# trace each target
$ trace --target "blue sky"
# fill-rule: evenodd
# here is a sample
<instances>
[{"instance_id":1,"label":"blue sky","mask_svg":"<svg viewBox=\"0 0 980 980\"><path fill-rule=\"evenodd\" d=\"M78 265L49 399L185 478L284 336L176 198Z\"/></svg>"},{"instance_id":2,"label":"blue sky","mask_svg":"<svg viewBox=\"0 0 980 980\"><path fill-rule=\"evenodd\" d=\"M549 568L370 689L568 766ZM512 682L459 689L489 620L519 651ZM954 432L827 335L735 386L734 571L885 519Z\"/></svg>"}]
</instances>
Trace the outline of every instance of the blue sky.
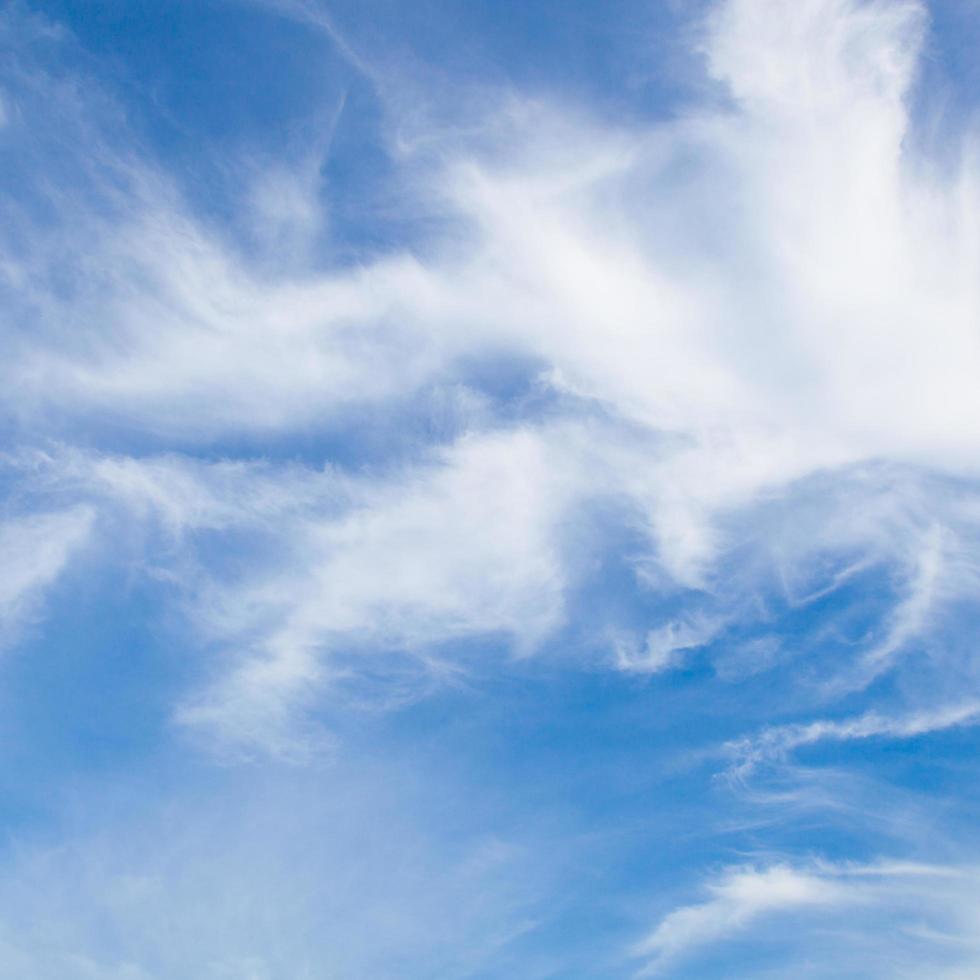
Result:
<instances>
[{"instance_id":1,"label":"blue sky","mask_svg":"<svg viewBox=\"0 0 980 980\"><path fill-rule=\"evenodd\" d=\"M708 2L165 0L155 3L16 0L0 14L0 975L35 980L349 980L353 978L968 978L980 973L978 793L980 569L980 174L976 146L978 9L970 0L712 0Z\"/></svg>"}]
</instances>

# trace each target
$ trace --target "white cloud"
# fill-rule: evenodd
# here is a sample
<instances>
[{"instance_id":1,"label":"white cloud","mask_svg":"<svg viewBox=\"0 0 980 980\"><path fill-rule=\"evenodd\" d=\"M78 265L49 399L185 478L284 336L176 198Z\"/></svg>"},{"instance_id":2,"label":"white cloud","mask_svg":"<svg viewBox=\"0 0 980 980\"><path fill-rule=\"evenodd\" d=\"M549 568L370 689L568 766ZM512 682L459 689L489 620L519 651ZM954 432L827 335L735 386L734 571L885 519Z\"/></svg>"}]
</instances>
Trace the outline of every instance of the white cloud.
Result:
<instances>
[{"instance_id":1,"label":"white cloud","mask_svg":"<svg viewBox=\"0 0 980 980\"><path fill-rule=\"evenodd\" d=\"M646 960L638 975L684 975L674 972L679 965L728 940L755 938L756 948L768 949L768 959L750 962L753 976L796 975L818 977L849 975L877 978L966 975L980 963L980 952L975 931L978 914L975 868L903 862L844 864L813 862L803 865L772 863L728 869L705 885L709 896L703 903L679 907L664 917L654 931L632 949L633 955ZM890 938L889 945L878 942L882 929Z\"/></svg>"},{"instance_id":2,"label":"white cloud","mask_svg":"<svg viewBox=\"0 0 980 980\"><path fill-rule=\"evenodd\" d=\"M675 958L691 949L726 938L751 925L755 919L765 915L812 905L836 905L850 896L833 881L819 875L778 865L762 869L746 869L733 871L708 886L710 897L706 902L677 909L665 917L649 937L637 944L633 951L637 957L652 957L652 962L646 972L655 972Z\"/></svg>"},{"instance_id":3,"label":"white cloud","mask_svg":"<svg viewBox=\"0 0 980 980\"><path fill-rule=\"evenodd\" d=\"M292 727L296 708L350 673L361 656L385 651L417 664L424 675L453 669L441 663L436 647L459 637L496 635L515 652L529 652L563 620L565 575L559 529L576 503L583 482L559 432L552 440L520 428L465 438L426 461L380 478L363 478L335 471L239 462L202 463L175 456L142 459L65 451L13 461L34 487L53 495L82 493L118 529L114 536L155 533L142 545L145 564L183 587L190 621L198 636L225 649L226 674L181 708L181 720L209 724L216 732L248 746L264 744L283 752L300 751ZM201 554L202 535L219 532L246 555L231 575L221 559Z\"/></svg>"},{"instance_id":4,"label":"white cloud","mask_svg":"<svg viewBox=\"0 0 980 980\"><path fill-rule=\"evenodd\" d=\"M432 385L459 385L469 366L498 354L539 372L538 389L554 403L547 420L502 418L492 403L442 447L416 450L400 471L358 476L266 463L193 464L171 457L77 461L104 507L165 523L194 556L193 534L218 527L263 540L254 560L236 579L194 558L195 623L204 642L235 650L209 695L184 707L184 717L209 718L234 702L242 715L285 712L330 680L324 650L426 648L462 635L500 632L528 650L562 622L566 584L574 579L567 521L579 502L619 500L650 544L637 563L644 585L703 596L702 623L731 620L771 586L770 561L801 603L842 586L867 567L887 566L903 589L884 637L868 638L853 669L836 672L825 690L854 688L897 666L953 602L971 596L977 573L968 555L977 524L962 501L919 486L912 465L974 479L980 443L980 370L977 169L968 156L942 170L915 141L908 103L926 26L921 4L815 0L781 6L759 0L728 0L715 6L702 33L706 68L723 96L665 122L616 127L531 99L511 98L498 114L416 153L402 147L406 203L440 219L413 249L392 249L354 268L318 270L308 262L252 263L213 224L199 217L161 168L131 152L128 136L99 93L59 85L39 70L30 83L78 138L80 180L58 200L60 222L42 224L27 206L13 208L3 251L13 319L24 318L4 341L3 399L36 437L77 424L186 449L333 427L356 404L377 424L396 428L407 404ZM315 167L253 169L252 214L271 242L306 241L319 226ZM650 622L644 647L623 654L627 669L659 669L709 635L666 620ZM759 514L775 500L808 523L810 541ZM826 472L834 489L813 520L806 482ZM336 33L315 4L285 4L290 13ZM859 464L870 459L892 463L861 485Z\"/></svg>"},{"instance_id":5,"label":"white cloud","mask_svg":"<svg viewBox=\"0 0 980 980\"><path fill-rule=\"evenodd\" d=\"M972 699L957 703L944 704L936 708L915 711L899 716L885 716L875 711L856 717L839 720L819 720L808 723L777 726L767 729L757 736L737 740L724 747L736 760L731 773L740 777L746 776L761 763L784 761L795 749L825 741L834 742L875 738L905 739L956 727L980 724L980 700Z\"/></svg>"},{"instance_id":6,"label":"white cloud","mask_svg":"<svg viewBox=\"0 0 980 980\"><path fill-rule=\"evenodd\" d=\"M532 649L563 617L563 576L555 527L567 503L561 473L541 439L520 431L462 441L429 466L382 484L357 488L352 506L337 516L310 513L284 529L288 560L278 569L261 570L252 580L206 596L200 607L204 627L226 637L225 643L239 646L238 666L211 692L181 709L182 720L211 723L244 741L265 740L294 700L351 669L350 655L373 649L413 656L441 672L433 646L462 636L500 634L519 649Z\"/></svg>"},{"instance_id":7,"label":"white cloud","mask_svg":"<svg viewBox=\"0 0 980 980\"><path fill-rule=\"evenodd\" d=\"M696 615L687 619L671 621L660 627L647 633L643 647L639 650L629 641L621 640L615 644L616 662L618 667L625 671L636 673L658 673L681 665L687 652L703 647L714 639L723 627L723 622L707 618L703 615Z\"/></svg>"},{"instance_id":8,"label":"white cloud","mask_svg":"<svg viewBox=\"0 0 980 980\"><path fill-rule=\"evenodd\" d=\"M893 0L887 3L862 3L851 0L808 0L786 7L761 0L731 0L717 5L709 20L709 34L705 47L710 74L724 83L735 99L752 114L775 117L788 125L809 125L811 116L837 121L852 114L879 113L888 106L899 109L915 75L926 14L924 7L915 0Z\"/></svg>"},{"instance_id":9,"label":"white cloud","mask_svg":"<svg viewBox=\"0 0 980 980\"><path fill-rule=\"evenodd\" d=\"M44 591L55 582L75 552L87 540L94 515L89 508L78 506L67 510L16 516L0 522L0 643L5 645L13 641L20 630L38 610Z\"/></svg>"},{"instance_id":10,"label":"white cloud","mask_svg":"<svg viewBox=\"0 0 980 980\"><path fill-rule=\"evenodd\" d=\"M734 109L695 113L659 130L614 132L534 105L484 125L494 145L493 163L462 145L428 179L462 237L428 244L424 261L397 254L354 272L271 283L260 279L185 211L165 180L127 159L116 166L137 190L124 220L105 224L91 213L99 199L77 201L73 210L105 270L86 295L86 319L99 325L84 348L67 355L42 343L15 367L16 392L58 404L89 407L180 433L294 427L355 399L383 400L412 389L489 346L543 359L556 383L658 429L687 435L708 453L737 449L716 495L739 478L740 446L758 460L750 474L764 480L874 453L967 461L977 442L973 325L979 302L970 268L978 237L966 203L976 181L972 169L943 179L903 143L909 119L904 97L914 71L922 16L917 4L868 5L822 0L775 12L759 0L721 4L707 42L709 67L737 98ZM677 160L688 160L678 187Z\"/></svg>"}]
</instances>

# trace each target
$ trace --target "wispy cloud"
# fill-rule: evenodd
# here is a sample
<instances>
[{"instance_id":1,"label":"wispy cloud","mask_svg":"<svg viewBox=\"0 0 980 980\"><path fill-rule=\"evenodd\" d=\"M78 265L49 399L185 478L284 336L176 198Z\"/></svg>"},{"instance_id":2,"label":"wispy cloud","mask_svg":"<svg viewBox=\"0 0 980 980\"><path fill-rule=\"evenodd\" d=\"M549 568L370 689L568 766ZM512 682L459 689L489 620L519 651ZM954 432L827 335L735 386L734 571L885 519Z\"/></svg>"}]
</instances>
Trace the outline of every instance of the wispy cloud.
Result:
<instances>
[{"instance_id":1,"label":"wispy cloud","mask_svg":"<svg viewBox=\"0 0 980 980\"><path fill-rule=\"evenodd\" d=\"M70 977L116 980L194 974L216 980L275 977L391 976L406 972L466 976L509 966L509 948L535 924L551 872L547 854L531 852L522 841L456 830L452 823L422 818L426 795L442 782L435 773L421 786L418 776L374 759L356 765L241 779L227 770L211 774L221 793L184 793L161 802L117 781L106 793L62 813L66 828L55 840L43 834L22 834L13 853L4 853L4 880L0 890L0 968L8 974L45 980Z\"/></svg>"},{"instance_id":2,"label":"wispy cloud","mask_svg":"<svg viewBox=\"0 0 980 980\"><path fill-rule=\"evenodd\" d=\"M711 897L704 903L680 908L667 915L650 935L634 947L634 956L651 958L651 962L640 974L647 975L660 972L674 960L693 949L727 938L749 927L760 917L812 906L837 906L852 896L830 877L781 865L758 869L752 868L733 870L707 887Z\"/></svg>"},{"instance_id":3,"label":"wispy cloud","mask_svg":"<svg viewBox=\"0 0 980 980\"><path fill-rule=\"evenodd\" d=\"M976 869L898 862L884 862L860 865L814 862L804 865L773 863L730 868L706 884L707 901L682 907L666 915L654 931L633 949L634 955L649 960L638 975L671 975L689 959L704 953L706 948L763 928L769 931L779 925L768 944L770 956L756 965L754 975L773 976L786 969L800 970L805 976L825 976L855 973L870 977L961 976L976 966L979 951L973 931L978 910L975 901ZM885 927L893 942L890 950L876 943L871 930ZM805 958L798 957L797 942L805 943ZM828 946L826 929L835 937Z\"/></svg>"},{"instance_id":4,"label":"wispy cloud","mask_svg":"<svg viewBox=\"0 0 980 980\"><path fill-rule=\"evenodd\" d=\"M447 227L411 252L394 247L353 269L275 273L251 263L215 226L197 217L162 168L130 150L128 134L97 91L78 85L69 97L40 68L30 77L34 92L54 92L52 111L72 117L86 179L64 202L66 218L45 225L29 207L16 210L13 228L36 243L26 258L7 246L8 288L37 327L8 341L4 392L28 430L64 432L68 420L151 435L179 449L334 425L355 407L387 426L434 384L481 390L471 365L505 355L555 403L547 424L528 418L515 431L498 404L462 423L462 439L408 476L343 486L356 511L341 519L295 518L289 569L242 586L211 619L244 636L250 621L278 622L246 659L256 687L271 691L319 684L322 665L313 651L339 636L396 645L495 629L538 640L561 621L563 560L556 522L567 501L617 497L628 502L650 542L647 583L728 596L700 622L731 615L763 587L759 562L776 542L759 538L758 507L816 474L874 457L971 474L979 440L974 325L980 306L972 263L979 238L966 201L978 185L971 162L944 173L911 141L909 103L925 22L920 5L815 1L785 9L743 0L717 5L703 33L705 64L728 101L689 109L667 124L616 128L534 99L508 106L415 167L411 193ZM924 630L942 597L958 529L883 518L899 537L891 540L846 523L854 499L843 492L806 548L778 555L784 575L802 577L812 554L841 547L841 533L865 549L861 563L894 563L909 583L884 637L867 646L850 683L867 684ZM125 485L175 522L182 507L235 511L227 498L191 503L178 464L100 463L117 495ZM695 643L684 629L660 621L622 666L653 669ZM288 499L307 476L266 466L262 494ZM727 560L751 539L760 556L732 577ZM300 4L285 11L324 26L321 8ZM278 211L255 220L278 223L292 196L271 190ZM339 492L314 474L307 498ZM235 467L215 468L232 499ZM56 284L55 267L73 269L67 290ZM903 472L896 466L888 493L902 494ZM254 508L237 508L235 521L260 520ZM280 187L274 170L259 188ZM314 220L305 197L300 221Z\"/></svg>"},{"instance_id":5,"label":"wispy cloud","mask_svg":"<svg viewBox=\"0 0 980 980\"><path fill-rule=\"evenodd\" d=\"M742 779L760 764L785 761L794 750L822 742L842 742L875 738L906 739L954 728L980 723L980 700L971 699L965 702L945 704L931 710L921 710L898 716L886 716L874 711L856 717L840 720L819 720L808 723L777 726L766 730L756 736L737 740L724 747L735 760L731 774Z\"/></svg>"},{"instance_id":6,"label":"wispy cloud","mask_svg":"<svg viewBox=\"0 0 980 980\"><path fill-rule=\"evenodd\" d=\"M7 646L14 642L19 632L40 610L45 590L54 583L89 535L94 515L90 508L80 505L61 511L34 513L9 518L0 522L0 645Z\"/></svg>"}]
</instances>

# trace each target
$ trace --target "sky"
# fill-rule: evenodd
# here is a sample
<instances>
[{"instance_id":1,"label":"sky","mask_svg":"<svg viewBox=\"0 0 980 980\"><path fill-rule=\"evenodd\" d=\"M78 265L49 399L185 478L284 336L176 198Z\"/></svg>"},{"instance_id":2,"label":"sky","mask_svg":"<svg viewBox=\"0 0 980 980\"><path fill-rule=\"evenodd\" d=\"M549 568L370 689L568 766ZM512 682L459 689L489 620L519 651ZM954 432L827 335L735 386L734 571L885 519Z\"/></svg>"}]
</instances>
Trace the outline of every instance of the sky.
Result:
<instances>
[{"instance_id":1,"label":"sky","mask_svg":"<svg viewBox=\"0 0 980 980\"><path fill-rule=\"evenodd\" d=\"M21 980L550 980L783 978L957 980L980 976L980 343L980 5L964 0L10 0L0 19L0 975Z\"/></svg>"}]
</instances>

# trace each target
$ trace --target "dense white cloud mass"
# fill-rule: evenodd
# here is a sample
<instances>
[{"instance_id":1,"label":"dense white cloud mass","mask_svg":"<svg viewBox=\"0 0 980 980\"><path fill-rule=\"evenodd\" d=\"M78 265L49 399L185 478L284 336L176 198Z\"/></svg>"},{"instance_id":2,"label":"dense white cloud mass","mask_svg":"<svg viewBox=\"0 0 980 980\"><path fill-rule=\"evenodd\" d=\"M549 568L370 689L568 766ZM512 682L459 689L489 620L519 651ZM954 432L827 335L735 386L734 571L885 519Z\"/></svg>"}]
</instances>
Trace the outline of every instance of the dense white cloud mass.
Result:
<instances>
[{"instance_id":1,"label":"dense white cloud mass","mask_svg":"<svg viewBox=\"0 0 980 980\"><path fill-rule=\"evenodd\" d=\"M410 245L388 243L355 262L326 261L315 243L331 233L330 187L321 201L317 154L262 167L251 160L236 226L203 213L169 167L140 149L134 127L92 76L52 66L72 42L65 32L17 7L1 15L4 42L22 53L0 76L0 137L12 181L0 214L0 405L15 444L1 464L11 503L0 517L0 642L8 646L44 610L43 594L84 546L87 560L162 584L197 666L167 709L175 727L224 759L310 761L333 745L324 706L407 703L468 670L452 644L491 637L518 657L553 649L580 666L658 678L699 663L728 685L791 665L793 693L758 729L722 740L705 754L729 759L734 793L766 770L795 774L794 753L831 743L918 738L980 721L980 681L973 641L980 576L980 176L970 131L940 153L914 124L915 86L930 28L927 7L911 0L719 0L696 31L706 79L698 101L657 122L617 123L555 100L510 95L464 127L425 130L422 112L399 130L392 78L344 40L325 9L310 2L266 5L325 31L386 107L401 207L422 219ZM795 929L857 913L868 928L900 929L917 959L890 958L853 935L845 945L862 976L952 976L976 963L974 873L947 855L940 866L771 862L723 872L702 902L673 910L634 951L653 973L785 915ZM177 921L178 951L156 948L148 967L130 950L109 963L84 960L88 924L38 915L23 940L6 926L0 957L25 976L173 977L190 968L180 949L223 944L222 925ZM142 904L149 920L179 901L208 907L244 867L188 881L165 866L129 882L121 872L101 901ZM350 959L299 965L295 948L208 967L214 977L398 975L394 952L378 966L361 935ZM644 614L600 619L588 587L615 544L609 522L631 537L625 564ZM424 930L454 911L457 891L484 887L465 873L419 912ZM19 889L49 889L51 868L29 859L0 902L16 910ZM103 890L80 855L79 906ZM266 931L309 949L284 912ZM830 956L792 975L830 976ZM246 920L222 898L231 930Z\"/></svg>"}]
</instances>

